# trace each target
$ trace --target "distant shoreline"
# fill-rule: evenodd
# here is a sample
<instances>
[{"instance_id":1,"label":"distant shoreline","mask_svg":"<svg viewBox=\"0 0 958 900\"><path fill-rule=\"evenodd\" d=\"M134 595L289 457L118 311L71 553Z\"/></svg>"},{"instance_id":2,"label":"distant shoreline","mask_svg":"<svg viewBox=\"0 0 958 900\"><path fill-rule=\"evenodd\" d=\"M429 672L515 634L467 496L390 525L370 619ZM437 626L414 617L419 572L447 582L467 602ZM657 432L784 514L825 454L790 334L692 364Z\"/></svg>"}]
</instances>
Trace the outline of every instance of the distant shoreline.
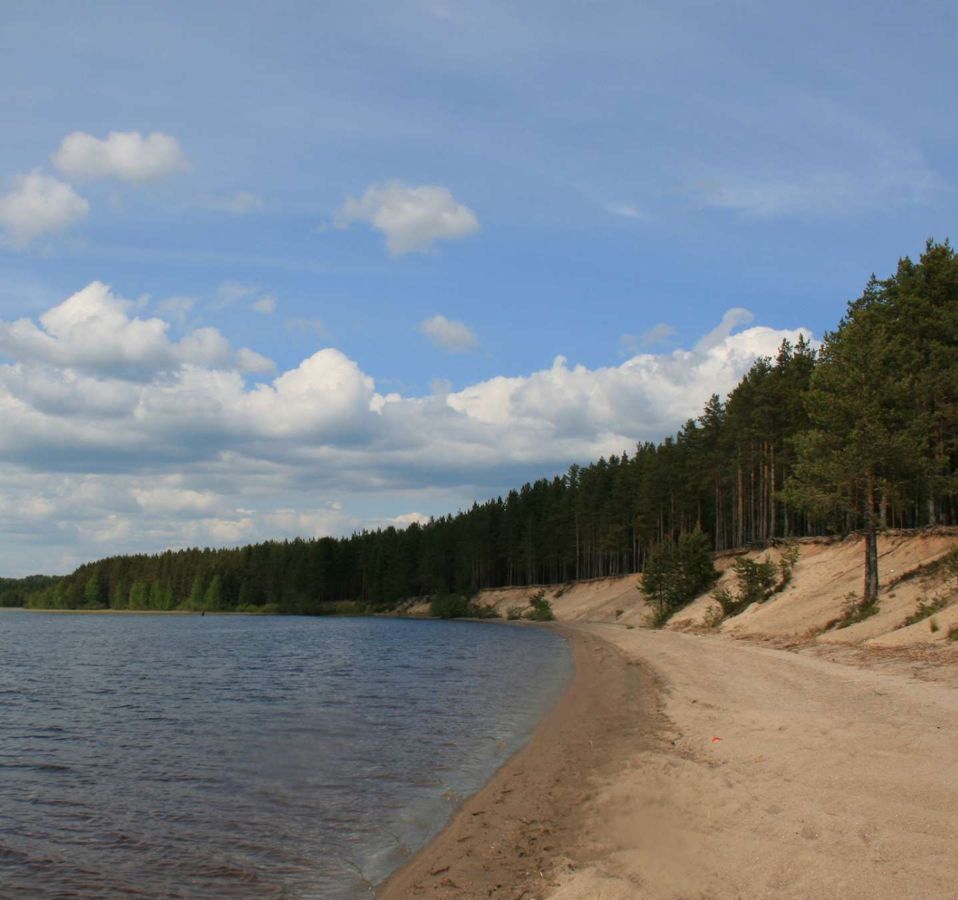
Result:
<instances>
[{"instance_id":1,"label":"distant shoreline","mask_svg":"<svg viewBox=\"0 0 958 900\"><path fill-rule=\"evenodd\" d=\"M31 607L7 607L3 609L32 613L66 615L124 615L199 616L242 616L281 615L277 613L262 613L243 611L205 611L183 610L141 610L119 609L84 609L80 608L70 609L37 608Z\"/></svg>"}]
</instances>

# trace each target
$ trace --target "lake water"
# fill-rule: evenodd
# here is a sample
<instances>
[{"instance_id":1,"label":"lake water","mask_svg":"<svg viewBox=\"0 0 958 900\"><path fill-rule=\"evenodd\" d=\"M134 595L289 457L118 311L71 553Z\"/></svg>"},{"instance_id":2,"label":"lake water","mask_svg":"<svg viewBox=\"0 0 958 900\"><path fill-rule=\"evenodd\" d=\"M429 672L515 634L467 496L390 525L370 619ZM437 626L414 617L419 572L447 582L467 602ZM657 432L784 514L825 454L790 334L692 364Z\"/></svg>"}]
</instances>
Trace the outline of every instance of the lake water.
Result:
<instances>
[{"instance_id":1,"label":"lake water","mask_svg":"<svg viewBox=\"0 0 958 900\"><path fill-rule=\"evenodd\" d=\"M373 886L441 828L462 797L474 791L525 741L546 708L558 699L573 669L565 641L550 630L481 623L389 619L216 616L49 615L6 610L0 614L0 896L20 898L188 897L193 898L370 898Z\"/></svg>"}]
</instances>

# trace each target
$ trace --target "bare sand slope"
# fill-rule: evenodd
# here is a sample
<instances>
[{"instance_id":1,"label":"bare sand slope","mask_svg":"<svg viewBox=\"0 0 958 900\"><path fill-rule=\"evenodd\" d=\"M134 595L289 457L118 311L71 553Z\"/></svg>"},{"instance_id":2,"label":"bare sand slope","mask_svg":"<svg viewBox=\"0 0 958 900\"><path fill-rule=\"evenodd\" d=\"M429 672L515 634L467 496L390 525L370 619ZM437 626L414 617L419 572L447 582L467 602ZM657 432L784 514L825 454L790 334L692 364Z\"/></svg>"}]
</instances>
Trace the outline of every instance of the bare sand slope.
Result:
<instances>
[{"instance_id":1,"label":"bare sand slope","mask_svg":"<svg viewBox=\"0 0 958 900\"><path fill-rule=\"evenodd\" d=\"M941 528L914 532L888 532L878 539L881 586L877 614L849 627L834 628L850 601L861 597L863 582L863 545L860 536L838 539L806 539L796 542L798 557L789 585L763 604L754 604L739 615L719 622L721 608L708 591L673 616L666 627L681 630L709 628L733 637L753 639L777 639L794 644L845 644L878 648L910 648L920 645L935 645L945 652L950 643L958 650L958 641L949 641L949 629L958 626L958 580L948 576L937 564L958 545L958 529ZM511 609L527 609L530 597L542 590L560 621L581 621L645 625L649 612L640 590L641 576L633 574L565 584L481 591L478 602L495 607L503 616ZM719 556L715 562L722 575L718 586L734 587L733 552ZM781 543L766 550L750 550L743 555L779 563L785 546ZM919 609L919 604L941 601L942 609L908 626L905 621Z\"/></svg>"},{"instance_id":2,"label":"bare sand slope","mask_svg":"<svg viewBox=\"0 0 958 900\"><path fill-rule=\"evenodd\" d=\"M659 680L666 725L657 742L625 755L617 771L597 777L593 798L578 809L580 839L569 853L577 870L557 873L557 885L547 895L557 900L617 900L643 898L956 898L958 889L958 693L950 687L712 636L624 628L612 625L576 625L581 629L610 641L632 658L649 664Z\"/></svg>"}]
</instances>

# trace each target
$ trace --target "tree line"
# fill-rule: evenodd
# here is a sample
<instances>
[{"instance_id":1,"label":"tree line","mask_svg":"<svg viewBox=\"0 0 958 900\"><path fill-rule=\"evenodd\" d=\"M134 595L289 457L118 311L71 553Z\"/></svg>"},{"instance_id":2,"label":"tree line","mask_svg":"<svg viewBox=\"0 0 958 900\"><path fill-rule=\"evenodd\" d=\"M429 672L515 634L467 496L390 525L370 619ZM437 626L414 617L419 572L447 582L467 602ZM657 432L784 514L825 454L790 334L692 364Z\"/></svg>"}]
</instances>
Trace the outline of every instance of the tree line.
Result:
<instances>
[{"instance_id":1,"label":"tree line","mask_svg":"<svg viewBox=\"0 0 958 900\"><path fill-rule=\"evenodd\" d=\"M698 418L688 420L676 434L527 485L465 510L401 529L390 527L337 539L272 541L236 549L198 549L113 557L82 566L72 574L34 591L27 600L34 606L163 609L273 609L284 612L319 613L353 603L370 610L386 610L407 597L454 593L470 595L483 588L563 582L642 571L650 553L699 530L717 551L803 536L862 530L866 535L866 600L878 587L875 535L883 528L955 523L958 516L958 258L948 243L929 241L919 260L901 259L894 275L881 281L873 276L819 349L802 336L794 345L784 340L775 356L759 358L728 397L710 396Z\"/></svg>"}]
</instances>

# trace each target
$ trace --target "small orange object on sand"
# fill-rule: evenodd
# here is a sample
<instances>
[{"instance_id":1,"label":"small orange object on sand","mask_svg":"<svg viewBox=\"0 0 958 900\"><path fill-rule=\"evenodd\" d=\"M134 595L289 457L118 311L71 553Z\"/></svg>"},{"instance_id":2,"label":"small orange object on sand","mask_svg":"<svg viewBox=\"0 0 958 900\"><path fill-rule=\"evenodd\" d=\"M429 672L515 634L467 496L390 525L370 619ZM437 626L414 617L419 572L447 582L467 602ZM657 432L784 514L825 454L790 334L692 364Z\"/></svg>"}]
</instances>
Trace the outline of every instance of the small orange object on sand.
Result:
<instances>
[{"instance_id":1,"label":"small orange object on sand","mask_svg":"<svg viewBox=\"0 0 958 900\"><path fill-rule=\"evenodd\" d=\"M711 739L711 743L715 743L719 742L723 739L714 735Z\"/></svg>"}]
</instances>

